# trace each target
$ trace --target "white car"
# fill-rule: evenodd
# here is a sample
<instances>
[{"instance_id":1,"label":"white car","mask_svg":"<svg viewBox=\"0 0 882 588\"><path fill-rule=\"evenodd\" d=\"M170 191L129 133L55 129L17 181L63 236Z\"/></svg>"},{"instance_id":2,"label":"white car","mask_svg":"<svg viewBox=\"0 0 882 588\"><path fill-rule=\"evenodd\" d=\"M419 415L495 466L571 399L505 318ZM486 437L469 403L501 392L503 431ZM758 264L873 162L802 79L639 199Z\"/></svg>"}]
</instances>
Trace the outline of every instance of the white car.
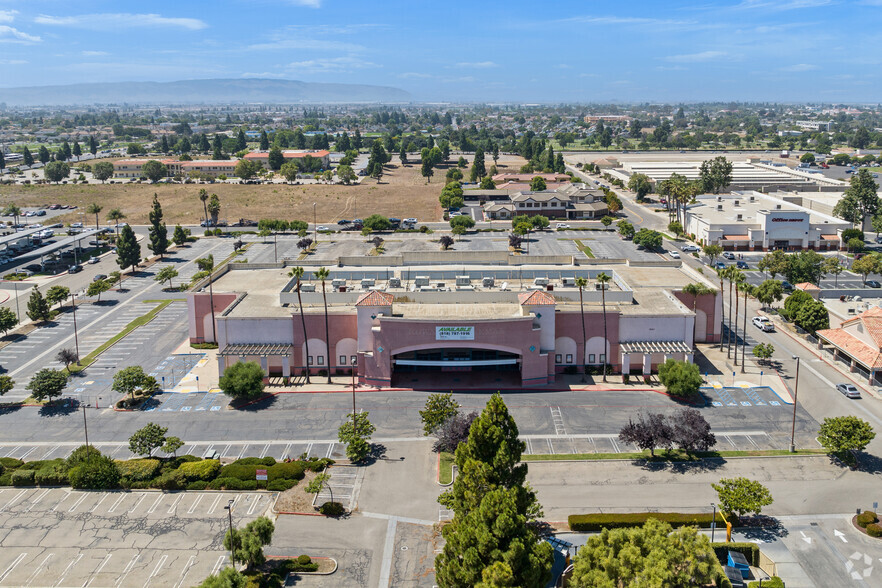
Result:
<instances>
[{"instance_id":1,"label":"white car","mask_svg":"<svg viewBox=\"0 0 882 588\"><path fill-rule=\"evenodd\" d=\"M692 244L687 244L680 249L685 252L696 252L700 251L700 247L696 245Z\"/></svg>"},{"instance_id":2,"label":"white car","mask_svg":"<svg viewBox=\"0 0 882 588\"><path fill-rule=\"evenodd\" d=\"M770 332L774 331L774 324L770 320L770 319L764 316L757 316L752 318L752 323L763 331L766 332Z\"/></svg>"},{"instance_id":3,"label":"white car","mask_svg":"<svg viewBox=\"0 0 882 588\"><path fill-rule=\"evenodd\" d=\"M317 231L330 231L329 227L322 225L321 225L317 227Z\"/></svg>"},{"instance_id":4,"label":"white car","mask_svg":"<svg viewBox=\"0 0 882 588\"><path fill-rule=\"evenodd\" d=\"M837 390L848 398L854 399L855 398L861 398L860 391L852 384L843 383L835 385Z\"/></svg>"},{"instance_id":5,"label":"white car","mask_svg":"<svg viewBox=\"0 0 882 588\"><path fill-rule=\"evenodd\" d=\"M72 229L73 228L80 228L80 229L84 228L84 224L81 222L75 222L70 225Z\"/></svg>"},{"instance_id":6,"label":"white car","mask_svg":"<svg viewBox=\"0 0 882 588\"><path fill-rule=\"evenodd\" d=\"M568 224L564 223L556 223L556 228L559 229L569 229L570 227Z\"/></svg>"},{"instance_id":7,"label":"white car","mask_svg":"<svg viewBox=\"0 0 882 588\"><path fill-rule=\"evenodd\" d=\"M680 255L679 253L675 251L671 251L670 254L670 256L674 259L680 259Z\"/></svg>"},{"instance_id":8,"label":"white car","mask_svg":"<svg viewBox=\"0 0 882 588\"><path fill-rule=\"evenodd\" d=\"M89 258L88 263L91 264L95 264L100 262L98 261L100 261L98 257L93 256Z\"/></svg>"},{"instance_id":9,"label":"white car","mask_svg":"<svg viewBox=\"0 0 882 588\"><path fill-rule=\"evenodd\" d=\"M404 219L402 222L406 224L415 224L419 221L415 218L406 218L408 219Z\"/></svg>"}]
</instances>

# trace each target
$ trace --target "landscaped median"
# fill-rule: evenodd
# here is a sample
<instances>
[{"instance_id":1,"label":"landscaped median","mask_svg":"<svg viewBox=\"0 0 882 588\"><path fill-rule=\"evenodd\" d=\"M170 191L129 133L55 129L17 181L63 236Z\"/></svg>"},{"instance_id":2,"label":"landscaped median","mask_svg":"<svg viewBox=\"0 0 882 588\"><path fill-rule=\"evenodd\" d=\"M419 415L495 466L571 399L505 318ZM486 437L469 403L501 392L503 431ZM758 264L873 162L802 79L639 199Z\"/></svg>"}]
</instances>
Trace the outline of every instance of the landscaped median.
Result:
<instances>
[{"instance_id":1,"label":"landscaped median","mask_svg":"<svg viewBox=\"0 0 882 588\"><path fill-rule=\"evenodd\" d=\"M710 528L714 519L712 514L707 513L592 513L581 515L569 515L568 520L569 529L574 532L600 532L605 528L609 529L642 526L648 519L653 518L668 523L671 527L692 526L700 528ZM717 526L725 528L725 520L721 513L716 513Z\"/></svg>"},{"instance_id":2,"label":"landscaped median","mask_svg":"<svg viewBox=\"0 0 882 588\"><path fill-rule=\"evenodd\" d=\"M522 461L582 461L605 460L639 460L647 462L671 462L698 461L704 459L718 459L742 457L764 457L803 456L826 455L826 451L822 449L799 449L794 452L783 449L781 450L723 451L713 451L689 453L679 450L675 450L654 456L650 455L648 451L640 452L606 453L545 454L526 454L521 457Z\"/></svg>"}]
</instances>

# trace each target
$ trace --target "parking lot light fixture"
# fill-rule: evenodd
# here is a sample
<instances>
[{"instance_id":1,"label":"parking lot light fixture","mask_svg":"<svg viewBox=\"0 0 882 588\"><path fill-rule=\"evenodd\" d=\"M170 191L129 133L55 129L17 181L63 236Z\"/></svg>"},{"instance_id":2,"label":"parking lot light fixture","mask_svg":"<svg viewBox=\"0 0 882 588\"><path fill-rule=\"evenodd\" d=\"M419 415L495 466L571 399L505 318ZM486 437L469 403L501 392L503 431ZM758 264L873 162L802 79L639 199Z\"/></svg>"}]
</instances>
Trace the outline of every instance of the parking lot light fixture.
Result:
<instances>
[{"instance_id":1,"label":"parking lot light fixture","mask_svg":"<svg viewBox=\"0 0 882 588\"><path fill-rule=\"evenodd\" d=\"M716 524L716 505L715 503L711 503L713 509L713 513L711 525L711 530L712 534L711 539L711 543L715 542L714 541L714 536Z\"/></svg>"},{"instance_id":2,"label":"parking lot light fixture","mask_svg":"<svg viewBox=\"0 0 882 588\"><path fill-rule=\"evenodd\" d=\"M795 423L797 406L799 377L800 357L794 354L792 355L792 359L796 360L796 369L794 390L793 409L790 449L790 453L795 453Z\"/></svg>"},{"instance_id":3,"label":"parking lot light fixture","mask_svg":"<svg viewBox=\"0 0 882 588\"><path fill-rule=\"evenodd\" d=\"M230 540L231 562L235 569L235 554L234 550L235 546L235 541L233 533L232 520L232 507L234 500L228 500L228 504L223 508L228 511L229 524Z\"/></svg>"}]
</instances>

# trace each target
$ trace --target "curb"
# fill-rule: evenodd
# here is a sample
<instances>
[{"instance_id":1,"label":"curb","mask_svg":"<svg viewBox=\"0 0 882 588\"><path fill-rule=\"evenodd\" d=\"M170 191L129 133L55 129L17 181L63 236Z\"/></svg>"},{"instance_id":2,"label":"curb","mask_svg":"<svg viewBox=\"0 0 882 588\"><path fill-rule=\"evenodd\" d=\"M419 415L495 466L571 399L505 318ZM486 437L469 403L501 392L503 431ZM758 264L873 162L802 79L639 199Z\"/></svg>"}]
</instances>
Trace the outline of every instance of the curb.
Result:
<instances>
[{"instance_id":1,"label":"curb","mask_svg":"<svg viewBox=\"0 0 882 588\"><path fill-rule=\"evenodd\" d=\"M339 564L336 558L319 556L314 557L310 556L310 560L328 560L334 562L334 569L328 572L305 572L301 571L297 572L291 572L287 575L309 575L326 576L334 574L339 568ZM267 556L267 560L273 560L296 559L296 557L282 556Z\"/></svg>"},{"instance_id":2,"label":"curb","mask_svg":"<svg viewBox=\"0 0 882 588\"><path fill-rule=\"evenodd\" d=\"M291 511L278 511L272 510L277 515L288 515L305 516L326 517L320 513L307 513Z\"/></svg>"},{"instance_id":3,"label":"curb","mask_svg":"<svg viewBox=\"0 0 882 588\"><path fill-rule=\"evenodd\" d=\"M690 464L702 461L725 461L739 459L775 459L784 458L788 459L796 457L821 458L830 459L830 455L826 454L814 453L803 454L795 453L797 454L777 455L735 456L707 457L699 458L693 461L685 461L681 460L673 461L666 461L650 462L652 463L667 464ZM643 458L600 459L599 460L589 459L578 459L568 460L564 459L550 460L523 460L519 463L528 463L532 464L545 463L578 463L611 462L632 463L640 461Z\"/></svg>"}]
</instances>

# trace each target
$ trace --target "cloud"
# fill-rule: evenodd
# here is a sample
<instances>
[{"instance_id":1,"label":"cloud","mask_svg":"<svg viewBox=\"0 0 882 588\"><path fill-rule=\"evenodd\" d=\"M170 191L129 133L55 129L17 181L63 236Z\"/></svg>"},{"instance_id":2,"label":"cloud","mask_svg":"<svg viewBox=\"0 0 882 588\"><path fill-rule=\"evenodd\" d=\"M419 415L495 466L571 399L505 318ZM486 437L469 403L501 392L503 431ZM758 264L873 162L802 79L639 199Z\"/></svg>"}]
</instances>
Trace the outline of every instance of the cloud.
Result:
<instances>
[{"instance_id":1,"label":"cloud","mask_svg":"<svg viewBox=\"0 0 882 588\"><path fill-rule=\"evenodd\" d=\"M104 51L96 51L86 50L81 52L81 55L87 57L105 56L109 55L109 53Z\"/></svg>"},{"instance_id":2,"label":"cloud","mask_svg":"<svg viewBox=\"0 0 882 588\"><path fill-rule=\"evenodd\" d=\"M664 58L665 61L677 63L691 63L712 61L727 56L726 52L709 50L697 53L676 55L668 56Z\"/></svg>"},{"instance_id":3,"label":"cloud","mask_svg":"<svg viewBox=\"0 0 882 588\"><path fill-rule=\"evenodd\" d=\"M167 27L191 30L199 30L209 27L204 21L192 18L174 17L166 17L156 14L108 13L100 13L71 16L61 16L39 15L34 20L39 24L105 31L112 31L121 29Z\"/></svg>"},{"instance_id":4,"label":"cloud","mask_svg":"<svg viewBox=\"0 0 882 588\"><path fill-rule=\"evenodd\" d=\"M430 74L419 72L403 72L405 73L398 74L397 77L405 79L426 79L434 77Z\"/></svg>"},{"instance_id":5,"label":"cloud","mask_svg":"<svg viewBox=\"0 0 882 588\"><path fill-rule=\"evenodd\" d=\"M485 69L499 67L499 65L491 61L484 61L482 62L461 62L456 64L456 67L464 68Z\"/></svg>"},{"instance_id":6,"label":"cloud","mask_svg":"<svg viewBox=\"0 0 882 588\"><path fill-rule=\"evenodd\" d=\"M356 44L325 40L313 39L307 39L282 39L270 42L251 45L247 47L248 50L257 51L284 50L292 49L299 50L330 51L355 52L364 51L365 47Z\"/></svg>"},{"instance_id":7,"label":"cloud","mask_svg":"<svg viewBox=\"0 0 882 588\"><path fill-rule=\"evenodd\" d=\"M361 69L369 69L381 67L377 64L370 62L351 56L343 57L307 60L289 63L284 69L296 73L347 73Z\"/></svg>"},{"instance_id":8,"label":"cloud","mask_svg":"<svg viewBox=\"0 0 882 588\"><path fill-rule=\"evenodd\" d=\"M320 8L322 4L322 0L287 0L287 3L292 4L296 6L300 6L312 8Z\"/></svg>"},{"instance_id":9,"label":"cloud","mask_svg":"<svg viewBox=\"0 0 882 588\"><path fill-rule=\"evenodd\" d=\"M20 65L27 64L28 62L24 60L12 59L8 60L6 59L0 59L0 65Z\"/></svg>"},{"instance_id":10,"label":"cloud","mask_svg":"<svg viewBox=\"0 0 882 588\"><path fill-rule=\"evenodd\" d=\"M816 8L833 4L834 0L744 0L733 8L740 9L757 9L781 11Z\"/></svg>"},{"instance_id":11,"label":"cloud","mask_svg":"<svg viewBox=\"0 0 882 588\"><path fill-rule=\"evenodd\" d=\"M8 25L0 25L0 43L10 43L27 44L40 42L41 38L38 36L30 35Z\"/></svg>"},{"instance_id":12,"label":"cloud","mask_svg":"<svg viewBox=\"0 0 882 588\"><path fill-rule=\"evenodd\" d=\"M16 14L19 12L15 10L0 10L0 23L9 23L13 22Z\"/></svg>"},{"instance_id":13,"label":"cloud","mask_svg":"<svg viewBox=\"0 0 882 588\"><path fill-rule=\"evenodd\" d=\"M800 63L780 68L780 71L793 72L801 72L810 71L818 69L818 66L813 64Z\"/></svg>"}]
</instances>

